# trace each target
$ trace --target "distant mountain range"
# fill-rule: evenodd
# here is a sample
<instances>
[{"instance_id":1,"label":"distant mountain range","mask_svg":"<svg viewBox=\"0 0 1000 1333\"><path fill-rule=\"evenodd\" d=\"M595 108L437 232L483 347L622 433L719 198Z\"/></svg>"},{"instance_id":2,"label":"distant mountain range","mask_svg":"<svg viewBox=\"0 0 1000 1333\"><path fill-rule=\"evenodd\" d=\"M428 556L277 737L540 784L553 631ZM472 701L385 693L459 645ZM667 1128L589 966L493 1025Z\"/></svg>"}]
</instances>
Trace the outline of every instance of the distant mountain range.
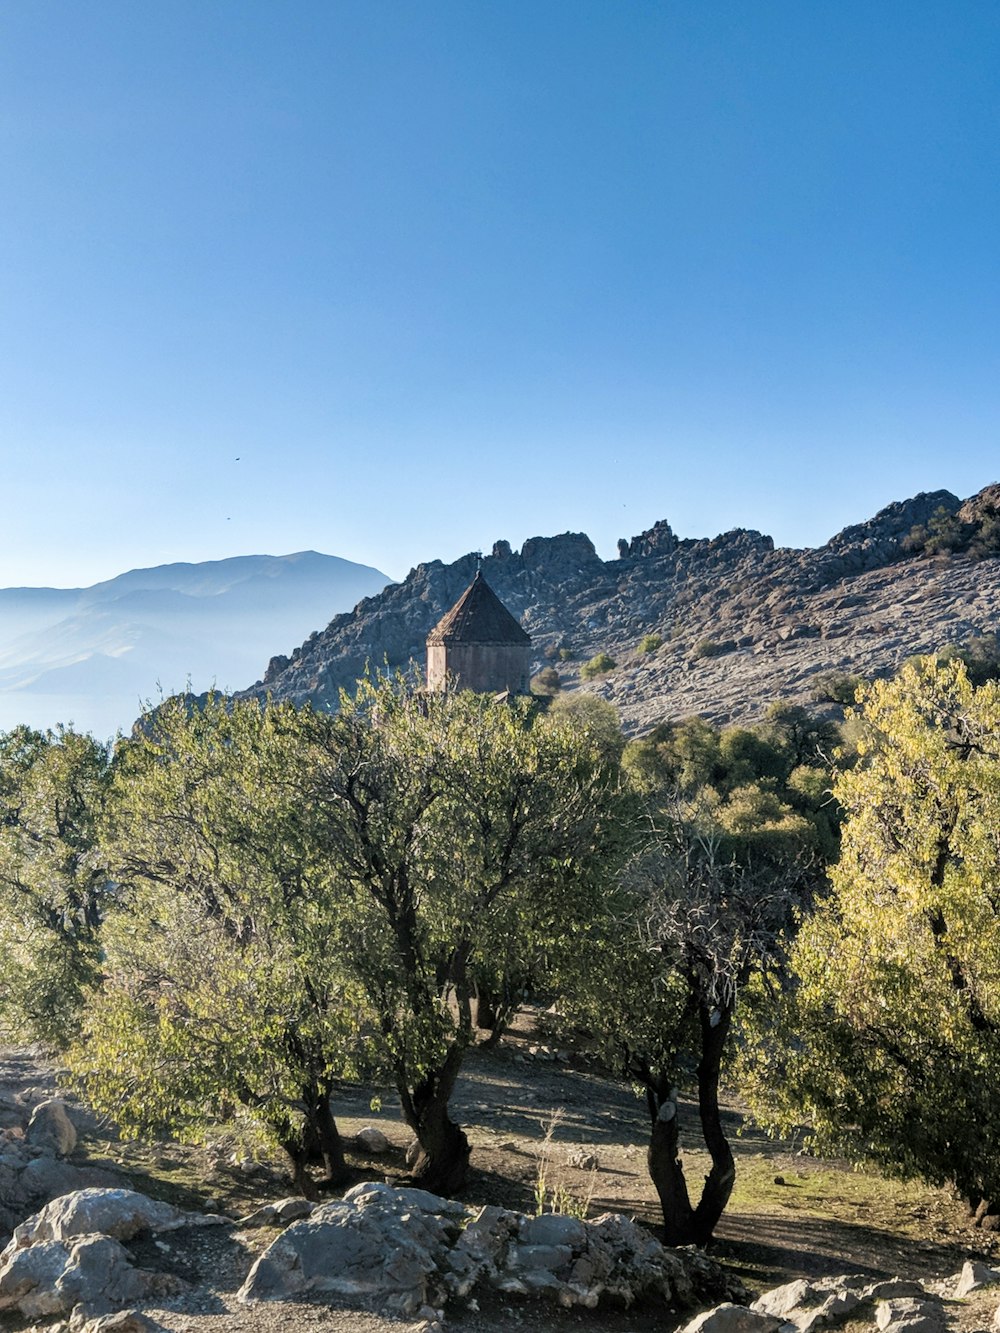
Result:
<instances>
[{"instance_id":1,"label":"distant mountain range","mask_svg":"<svg viewBox=\"0 0 1000 1333\"><path fill-rule=\"evenodd\" d=\"M184 689L233 688L256 675L278 645L293 645L363 598L380 591L389 581L379 570L308 550L285 556L252 555L201 563L178 563L130 571L87 588L0 588L0 731L22 722L41 727L71 722L103 739L130 727L145 700Z\"/></svg>"},{"instance_id":2,"label":"distant mountain range","mask_svg":"<svg viewBox=\"0 0 1000 1333\"><path fill-rule=\"evenodd\" d=\"M628 730L638 733L661 721L699 714L717 722L758 719L776 698L812 705L829 691L824 678L884 674L909 656L1000 631L1000 485L992 485L964 502L946 490L927 493L889 505L869 520L847 528L819 548L776 548L770 536L741 529L709 539L678 539L665 521L619 546L619 558L604 562L585 533L531 538L518 552L501 540L481 563L485 579L532 636L536 666L553 665L565 689L586 688L615 703ZM404 581L365 599L289 655L273 658L262 680L246 692L333 705L341 687L350 687L369 661L401 666L425 662L425 636L474 577L478 557L470 554L448 565L436 560L415 567ZM588 682L582 680L580 666L600 651L614 659L615 668Z\"/></svg>"}]
</instances>

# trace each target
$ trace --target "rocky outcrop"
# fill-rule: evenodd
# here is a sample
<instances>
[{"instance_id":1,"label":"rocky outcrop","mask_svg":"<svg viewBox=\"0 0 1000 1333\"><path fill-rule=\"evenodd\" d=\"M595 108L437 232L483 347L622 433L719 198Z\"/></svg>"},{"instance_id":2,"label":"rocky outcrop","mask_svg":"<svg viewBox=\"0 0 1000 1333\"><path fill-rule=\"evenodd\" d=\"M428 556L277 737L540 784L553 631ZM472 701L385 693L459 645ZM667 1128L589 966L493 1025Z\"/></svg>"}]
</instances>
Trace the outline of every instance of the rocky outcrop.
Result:
<instances>
[{"instance_id":1,"label":"rocky outcrop","mask_svg":"<svg viewBox=\"0 0 1000 1333\"><path fill-rule=\"evenodd\" d=\"M125 1244L138 1237L221 1220L188 1215L128 1189L84 1189L56 1199L17 1228L0 1257L0 1310L15 1310L28 1319L73 1312L77 1320L119 1310L143 1300L168 1295L177 1290L177 1279L169 1274L148 1271L135 1266Z\"/></svg>"},{"instance_id":2,"label":"rocky outcrop","mask_svg":"<svg viewBox=\"0 0 1000 1333\"><path fill-rule=\"evenodd\" d=\"M850 1323L852 1327L866 1326L877 1333L947 1333L948 1329L978 1327L955 1303L1000 1281L1000 1274L979 1262L967 1261L961 1273L943 1281L925 1284L894 1278L877 1280L865 1275L845 1275L812 1280L799 1279L767 1292L747 1307L727 1303L703 1313L683 1328L682 1333L815 1333Z\"/></svg>"},{"instance_id":3,"label":"rocky outcrop","mask_svg":"<svg viewBox=\"0 0 1000 1333\"><path fill-rule=\"evenodd\" d=\"M743 1292L739 1283L725 1276L719 1266L698 1251L668 1250L629 1219L610 1213L586 1222L566 1215L527 1216L494 1206L474 1209L423 1191L370 1183L350 1189L342 1200L314 1209L309 1218L289 1226L256 1261L240 1292L244 1303L279 1300L345 1298L409 1316L426 1309L436 1314L450 1299L468 1299L480 1287L512 1295L542 1297L563 1306L594 1307L605 1297L628 1305L641 1297L669 1306L690 1307L709 1297Z\"/></svg>"},{"instance_id":4,"label":"rocky outcrop","mask_svg":"<svg viewBox=\"0 0 1000 1333\"><path fill-rule=\"evenodd\" d=\"M619 545L619 559L603 561L583 533L528 540L519 553L501 540L481 562L485 579L532 636L536 670L547 663L558 669L564 689L581 686L579 665L600 651L616 661L616 670L585 686L616 704L627 729L635 733L666 719L702 714L717 722L758 719L773 699L811 703L819 676L830 673L870 675L891 670L908 656L995 631L1000 623L1000 559L975 548L931 556L911 539L942 510L973 529L998 515L1000 485L993 485L963 503L948 491L929 492L888 506L866 522L846 528L819 549L776 549L770 537L742 528L707 540L678 539L665 521ZM351 688L368 664L403 668L424 662L426 635L474 577L479 557L470 554L447 566L434 560L332 622L288 657L273 659L263 680L246 693L335 707L341 688ZM639 645L647 634L660 637L661 647L641 653Z\"/></svg>"},{"instance_id":5,"label":"rocky outcrop","mask_svg":"<svg viewBox=\"0 0 1000 1333\"><path fill-rule=\"evenodd\" d=\"M6 1243L14 1229L24 1218L58 1196L90 1187L112 1187L120 1182L114 1171L68 1161L77 1144L77 1129L73 1119L75 1111L46 1087L29 1087L14 1095L0 1098L0 1245Z\"/></svg>"}]
</instances>

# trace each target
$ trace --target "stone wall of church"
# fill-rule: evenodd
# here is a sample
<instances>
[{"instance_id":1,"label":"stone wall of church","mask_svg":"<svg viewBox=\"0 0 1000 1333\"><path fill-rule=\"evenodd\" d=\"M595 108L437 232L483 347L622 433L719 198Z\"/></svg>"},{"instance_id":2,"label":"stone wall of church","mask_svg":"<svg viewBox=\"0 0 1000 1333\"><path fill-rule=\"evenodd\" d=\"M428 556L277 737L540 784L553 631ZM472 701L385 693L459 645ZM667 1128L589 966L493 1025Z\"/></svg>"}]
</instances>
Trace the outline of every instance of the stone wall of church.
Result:
<instances>
[{"instance_id":1,"label":"stone wall of church","mask_svg":"<svg viewBox=\"0 0 1000 1333\"><path fill-rule=\"evenodd\" d=\"M529 693L531 645L459 644L429 644L427 648L427 685L430 690L443 689L449 676L458 687L484 693L499 693L506 690L515 693Z\"/></svg>"}]
</instances>

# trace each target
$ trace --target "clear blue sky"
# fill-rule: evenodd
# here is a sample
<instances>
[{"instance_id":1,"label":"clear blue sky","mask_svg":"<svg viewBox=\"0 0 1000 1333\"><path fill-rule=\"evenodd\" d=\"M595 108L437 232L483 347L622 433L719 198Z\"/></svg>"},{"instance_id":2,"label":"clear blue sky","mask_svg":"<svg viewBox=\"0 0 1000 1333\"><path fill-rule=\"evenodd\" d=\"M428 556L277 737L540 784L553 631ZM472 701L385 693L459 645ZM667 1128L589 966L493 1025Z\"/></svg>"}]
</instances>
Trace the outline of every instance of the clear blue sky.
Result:
<instances>
[{"instance_id":1,"label":"clear blue sky","mask_svg":"<svg viewBox=\"0 0 1000 1333\"><path fill-rule=\"evenodd\" d=\"M784 544L816 544L892 499L942 485L965 495L1000 476L1000 3L990 0L403 0L0 0L0 431L3 491L0 583L83 584L139 564L313 548L374 564L398 578L416 561L568 529L589 531L601 552L665 516L682 536L757 526Z\"/></svg>"}]
</instances>

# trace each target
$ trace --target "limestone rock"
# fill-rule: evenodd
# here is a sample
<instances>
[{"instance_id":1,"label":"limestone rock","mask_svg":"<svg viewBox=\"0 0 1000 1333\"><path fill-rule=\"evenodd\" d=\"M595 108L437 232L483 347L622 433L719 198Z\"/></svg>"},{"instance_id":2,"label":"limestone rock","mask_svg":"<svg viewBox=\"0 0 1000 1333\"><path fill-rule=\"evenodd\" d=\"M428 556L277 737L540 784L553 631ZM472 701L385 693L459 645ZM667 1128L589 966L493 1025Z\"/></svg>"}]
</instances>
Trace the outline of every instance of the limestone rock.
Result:
<instances>
[{"instance_id":1,"label":"limestone rock","mask_svg":"<svg viewBox=\"0 0 1000 1333\"><path fill-rule=\"evenodd\" d=\"M256 1260L238 1296L245 1304L309 1295L351 1297L378 1301L382 1306L410 1315L428 1302L428 1280L445 1256L449 1229L447 1203L423 1192L361 1186L349 1191L343 1200L318 1208L309 1219L294 1223Z\"/></svg>"},{"instance_id":2,"label":"limestone rock","mask_svg":"<svg viewBox=\"0 0 1000 1333\"><path fill-rule=\"evenodd\" d=\"M1000 1282L1000 1272L981 1262L968 1260L964 1265L960 1273L956 1279L953 1293L956 1298L962 1298L979 1288Z\"/></svg>"},{"instance_id":3,"label":"limestone rock","mask_svg":"<svg viewBox=\"0 0 1000 1333\"><path fill-rule=\"evenodd\" d=\"M66 1313L79 1306L88 1314L97 1314L135 1303L163 1283L151 1275L134 1268L125 1249L118 1241L106 1236L85 1235L68 1240L47 1240L25 1248L8 1250L0 1262L0 1310L14 1308L27 1319Z\"/></svg>"},{"instance_id":4,"label":"limestone rock","mask_svg":"<svg viewBox=\"0 0 1000 1333\"><path fill-rule=\"evenodd\" d=\"M943 1308L937 1300L908 1297L895 1297L879 1303L876 1310L876 1325L884 1333L942 1333L946 1326Z\"/></svg>"},{"instance_id":5,"label":"limestone rock","mask_svg":"<svg viewBox=\"0 0 1000 1333\"><path fill-rule=\"evenodd\" d=\"M384 1133L376 1127L369 1126L359 1130L355 1137L358 1146L367 1152L374 1155L381 1155L390 1151L392 1145Z\"/></svg>"},{"instance_id":6,"label":"limestone rock","mask_svg":"<svg viewBox=\"0 0 1000 1333\"><path fill-rule=\"evenodd\" d=\"M49 1097L37 1103L31 1113L25 1136L29 1146L64 1158L73 1151L77 1142L77 1131L68 1113L65 1103L61 1098Z\"/></svg>"},{"instance_id":7,"label":"limestone rock","mask_svg":"<svg viewBox=\"0 0 1000 1333\"><path fill-rule=\"evenodd\" d=\"M776 1333L781 1321L774 1316L761 1313L741 1305L730 1303L724 1303L701 1314L685 1326L681 1333Z\"/></svg>"},{"instance_id":8,"label":"limestone rock","mask_svg":"<svg viewBox=\"0 0 1000 1333\"><path fill-rule=\"evenodd\" d=\"M39 1212L18 1227L2 1258L15 1251L47 1241L64 1241L77 1236L98 1234L120 1240L128 1240L145 1232L159 1232L177 1228L190 1220L176 1208L127 1189L84 1189L53 1200Z\"/></svg>"},{"instance_id":9,"label":"limestone rock","mask_svg":"<svg viewBox=\"0 0 1000 1333\"><path fill-rule=\"evenodd\" d=\"M675 1307L738 1293L715 1263L697 1252L668 1250L631 1220L612 1213L585 1222L562 1214L530 1217L492 1206L475 1211L420 1190L365 1183L349 1191L341 1201L317 1208L308 1220L294 1223L257 1259L238 1296L244 1303L301 1298L355 1298L413 1316L425 1305L437 1307L447 1294L467 1299L478 1285L518 1295L542 1296L564 1306L594 1307L606 1296L628 1304L643 1296Z\"/></svg>"},{"instance_id":10,"label":"limestone rock","mask_svg":"<svg viewBox=\"0 0 1000 1333\"><path fill-rule=\"evenodd\" d=\"M801 1333L812 1333L818 1329L832 1327L860 1314L860 1307L882 1301L906 1299L926 1299L927 1292L917 1283L895 1279L876 1281L865 1275L843 1275L812 1280L798 1279L765 1293L750 1306L756 1312L778 1318L786 1327Z\"/></svg>"},{"instance_id":11,"label":"limestone rock","mask_svg":"<svg viewBox=\"0 0 1000 1333\"><path fill-rule=\"evenodd\" d=\"M565 688L591 689L617 706L628 731L639 732L665 717L703 716L714 722L756 721L775 698L813 706L822 675L866 675L889 671L910 655L995 632L1000 616L1000 558L977 559L959 554L928 559L910 551L906 541L914 526L925 525L938 508L969 515L969 522L997 521L1000 487L992 486L964 504L948 491L928 492L888 506L868 521L848 527L817 549L776 549L768 536L743 529L708 539L678 539L664 521L620 545L619 559L603 561L583 533L531 539L517 552L502 540L482 562L483 574L495 592L532 635L535 672L556 654L568 655L559 667ZM425 661L425 636L475 576L478 558L470 554L449 565L433 560L412 569L405 580L362 602L285 657L273 659L263 682L243 693L335 706L340 687L351 687L369 659L401 667ZM620 664L598 683L580 681L580 663L603 650ZM664 639L660 652L640 654L637 643L650 632Z\"/></svg>"}]
</instances>

